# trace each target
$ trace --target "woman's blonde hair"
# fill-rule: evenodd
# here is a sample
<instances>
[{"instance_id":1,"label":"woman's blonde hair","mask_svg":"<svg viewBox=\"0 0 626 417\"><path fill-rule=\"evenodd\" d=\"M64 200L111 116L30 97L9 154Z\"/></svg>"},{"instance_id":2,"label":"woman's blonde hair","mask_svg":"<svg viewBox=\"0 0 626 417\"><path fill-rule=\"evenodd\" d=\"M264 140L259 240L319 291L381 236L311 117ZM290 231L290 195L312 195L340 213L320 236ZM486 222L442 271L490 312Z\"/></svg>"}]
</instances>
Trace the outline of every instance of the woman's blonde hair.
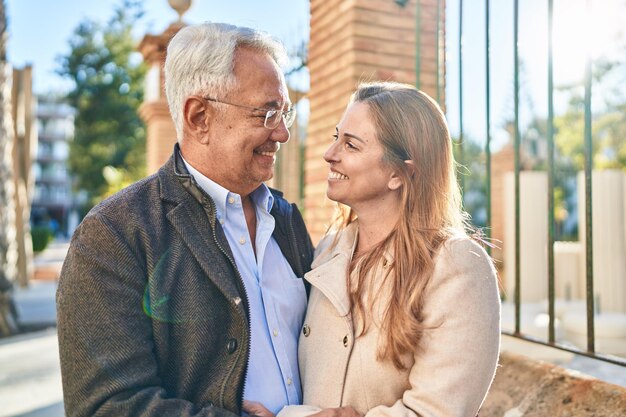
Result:
<instances>
[{"instance_id":1,"label":"woman's blonde hair","mask_svg":"<svg viewBox=\"0 0 626 417\"><path fill-rule=\"evenodd\" d=\"M424 290L434 267L434 258L441 245L454 234L465 233L467 216L462 209L461 196L456 177L451 140L444 114L436 102L426 94L409 85L391 82L362 83L352 97L350 101L366 103L376 129L376 135L384 150L383 163L388 164L402 177L400 213L396 227L385 239L370 250L353 258L347 278L352 315L356 319L358 335L364 334L369 326L371 305L365 305L363 294L375 294L371 279L368 284L366 275L378 266L386 251L391 250L394 259L384 284L392 290L381 324L381 336L378 355L379 359L390 359L398 369L405 368L401 356L415 351L423 333L422 312ZM341 230L356 219L351 210L343 210L335 225Z\"/></svg>"}]
</instances>

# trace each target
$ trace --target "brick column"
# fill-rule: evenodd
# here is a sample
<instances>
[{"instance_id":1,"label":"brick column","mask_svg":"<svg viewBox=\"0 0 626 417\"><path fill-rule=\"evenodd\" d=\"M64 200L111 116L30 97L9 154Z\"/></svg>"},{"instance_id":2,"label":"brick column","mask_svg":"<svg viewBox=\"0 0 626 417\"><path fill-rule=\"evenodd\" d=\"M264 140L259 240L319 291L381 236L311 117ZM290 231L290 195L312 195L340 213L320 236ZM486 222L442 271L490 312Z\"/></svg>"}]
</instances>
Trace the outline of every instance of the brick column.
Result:
<instances>
[{"instance_id":1,"label":"brick column","mask_svg":"<svg viewBox=\"0 0 626 417\"><path fill-rule=\"evenodd\" d=\"M176 141L176 131L168 107L164 87L163 65L164 65L167 46L170 39L184 26L179 22L171 24L161 35L146 35L142 40L138 48L149 67L146 81L144 101L139 109L139 114L146 124L146 166L148 176L156 171L169 159Z\"/></svg>"},{"instance_id":2,"label":"brick column","mask_svg":"<svg viewBox=\"0 0 626 417\"><path fill-rule=\"evenodd\" d=\"M336 126L344 111L350 95L361 81L392 80L415 84L416 0L409 1L405 7L401 7L392 0L311 0L311 33L309 55L309 66L311 81L309 96L311 113L305 155L305 218L314 242L319 241L332 217L335 205L325 197L328 166L321 157L329 145ZM437 63L436 56L443 56L443 36L440 36L440 51L436 48L437 0L420 0L420 88L436 98ZM441 34L443 34L445 1L441 1ZM440 79L443 84L444 71L440 69ZM443 102L443 87L440 94Z\"/></svg>"}]
</instances>

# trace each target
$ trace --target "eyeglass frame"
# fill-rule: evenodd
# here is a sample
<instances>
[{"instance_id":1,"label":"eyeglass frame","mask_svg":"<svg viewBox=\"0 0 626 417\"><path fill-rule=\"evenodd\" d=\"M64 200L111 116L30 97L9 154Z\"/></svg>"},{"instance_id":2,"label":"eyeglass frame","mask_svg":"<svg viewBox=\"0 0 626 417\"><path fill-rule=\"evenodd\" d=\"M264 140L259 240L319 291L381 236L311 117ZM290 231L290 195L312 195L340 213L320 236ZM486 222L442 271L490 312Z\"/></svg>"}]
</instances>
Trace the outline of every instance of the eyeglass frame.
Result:
<instances>
[{"instance_id":1,"label":"eyeglass frame","mask_svg":"<svg viewBox=\"0 0 626 417\"><path fill-rule=\"evenodd\" d=\"M287 110L282 110L262 108L238 104L216 99L212 97L208 96L203 98L208 101L224 104L247 109L255 111L266 112L264 122L264 127L268 129L276 129L280 124L281 119L285 123L285 127L288 129L292 126L295 120L296 116L296 111L295 107L291 107ZM281 113L275 126L268 125L268 121L277 113Z\"/></svg>"}]
</instances>

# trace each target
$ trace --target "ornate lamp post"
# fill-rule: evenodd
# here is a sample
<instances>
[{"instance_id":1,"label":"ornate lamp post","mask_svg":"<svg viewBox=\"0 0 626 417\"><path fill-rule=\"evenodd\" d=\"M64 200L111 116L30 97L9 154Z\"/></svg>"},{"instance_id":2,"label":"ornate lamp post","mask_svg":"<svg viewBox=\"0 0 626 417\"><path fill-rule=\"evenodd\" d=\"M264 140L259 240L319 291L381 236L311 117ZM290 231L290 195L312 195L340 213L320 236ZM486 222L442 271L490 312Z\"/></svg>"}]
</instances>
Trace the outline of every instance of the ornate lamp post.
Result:
<instances>
[{"instance_id":1,"label":"ornate lamp post","mask_svg":"<svg viewBox=\"0 0 626 417\"><path fill-rule=\"evenodd\" d=\"M144 100L138 112L146 124L147 135L146 152L147 170L149 174L157 171L160 166L169 158L176 139L176 134L165 97L163 70L167 46L171 38L185 25L182 21L182 17L192 4L192 0L168 0L169 5L178 13L178 19L169 26L163 33L155 35L146 34L142 40L138 48L149 68L146 78Z\"/></svg>"},{"instance_id":2,"label":"ornate lamp post","mask_svg":"<svg viewBox=\"0 0 626 417\"><path fill-rule=\"evenodd\" d=\"M192 1L193 0L168 0L169 5L174 9L175 9L179 16L178 22L182 23L182 17L185 12L190 8Z\"/></svg>"}]
</instances>

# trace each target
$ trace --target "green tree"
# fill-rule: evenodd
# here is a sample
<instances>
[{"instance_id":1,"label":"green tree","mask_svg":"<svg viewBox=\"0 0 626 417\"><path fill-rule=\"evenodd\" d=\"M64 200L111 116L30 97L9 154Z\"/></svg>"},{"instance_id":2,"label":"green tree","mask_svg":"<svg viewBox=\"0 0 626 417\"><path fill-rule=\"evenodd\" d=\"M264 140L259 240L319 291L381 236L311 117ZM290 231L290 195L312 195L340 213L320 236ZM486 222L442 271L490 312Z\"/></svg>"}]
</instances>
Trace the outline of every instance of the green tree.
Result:
<instances>
[{"instance_id":1,"label":"green tree","mask_svg":"<svg viewBox=\"0 0 626 417\"><path fill-rule=\"evenodd\" d=\"M68 95L68 101L77 111L75 122L75 136L70 145L69 167L77 182L76 187L88 193L88 210L112 190L104 177L105 167L111 167L122 173L124 180L119 183L128 183L145 176L145 128L136 111L143 100L143 84L146 68L135 49L135 42L132 36L132 27L143 17L143 9L139 0L124 0L114 11L112 18L105 25L87 19L80 23L69 40L70 50L68 54L60 57L59 74L71 80L74 86Z\"/></svg>"},{"instance_id":2,"label":"green tree","mask_svg":"<svg viewBox=\"0 0 626 417\"><path fill-rule=\"evenodd\" d=\"M626 92L623 85L626 81L626 39L621 39L617 41L621 49L619 53L609 59L605 58L594 63L593 82L592 86L593 90L594 104L592 114L592 145L593 165L594 169L626 169ZM569 96L568 107L563 115L555 117L555 139L559 155L576 170L582 170L584 166L584 91L581 85L573 85L560 88Z\"/></svg>"}]
</instances>

